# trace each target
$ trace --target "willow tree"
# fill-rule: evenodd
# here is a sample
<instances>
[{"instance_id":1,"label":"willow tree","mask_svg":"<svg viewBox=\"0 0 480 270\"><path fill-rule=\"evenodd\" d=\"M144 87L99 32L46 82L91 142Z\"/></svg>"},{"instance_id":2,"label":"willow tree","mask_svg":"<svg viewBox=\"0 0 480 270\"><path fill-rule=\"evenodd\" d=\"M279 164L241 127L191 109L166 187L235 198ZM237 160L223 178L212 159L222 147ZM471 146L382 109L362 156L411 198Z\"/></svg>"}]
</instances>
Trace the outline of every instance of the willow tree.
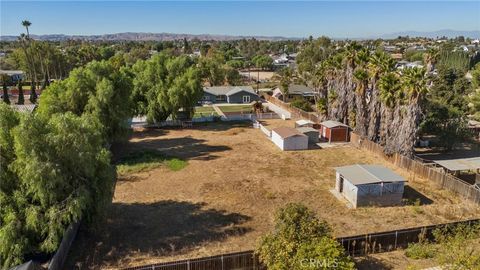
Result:
<instances>
[{"instance_id":1,"label":"willow tree","mask_svg":"<svg viewBox=\"0 0 480 270\"><path fill-rule=\"evenodd\" d=\"M177 57L164 53L155 54L151 59L144 61L138 61L133 67L133 73L135 74L132 98L134 105L134 112L138 115L146 115L148 122L153 123L163 121L171 115L174 119L181 110L186 113L192 118L195 106L203 94L202 81L201 75L195 61L187 56L181 56Z\"/></svg>"},{"instance_id":2,"label":"willow tree","mask_svg":"<svg viewBox=\"0 0 480 270\"><path fill-rule=\"evenodd\" d=\"M130 99L132 84L132 80L127 70L123 69L118 70L108 61L93 61L84 67L78 68L71 71L70 75L67 79L56 82L49 86L43 94L38 109L38 113L48 116L59 113L71 112L79 116L86 114L90 114L99 119L107 141L112 142L123 138L127 133L128 128L127 123L132 114L132 109Z\"/></svg>"}]
</instances>

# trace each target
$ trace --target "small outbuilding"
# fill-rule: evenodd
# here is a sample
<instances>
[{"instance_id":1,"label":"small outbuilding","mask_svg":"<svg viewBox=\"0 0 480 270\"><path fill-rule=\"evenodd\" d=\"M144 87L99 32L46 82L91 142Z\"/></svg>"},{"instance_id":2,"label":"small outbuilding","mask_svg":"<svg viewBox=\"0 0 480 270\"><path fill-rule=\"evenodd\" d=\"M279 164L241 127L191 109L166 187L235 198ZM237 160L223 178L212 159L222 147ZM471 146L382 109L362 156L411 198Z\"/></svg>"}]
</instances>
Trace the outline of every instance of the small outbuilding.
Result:
<instances>
[{"instance_id":1,"label":"small outbuilding","mask_svg":"<svg viewBox=\"0 0 480 270\"><path fill-rule=\"evenodd\" d=\"M336 172L336 185L335 189L339 193L351 203L354 208L365 206L388 206L401 204L403 196L405 179L388 168L378 165L361 165L357 164L348 166L340 167L335 168Z\"/></svg>"},{"instance_id":2,"label":"small outbuilding","mask_svg":"<svg viewBox=\"0 0 480 270\"><path fill-rule=\"evenodd\" d=\"M280 127L272 130L271 134L271 140L281 149L285 151L292 150L303 150L308 149L308 136L300 132L294 128L286 127Z\"/></svg>"},{"instance_id":3,"label":"small outbuilding","mask_svg":"<svg viewBox=\"0 0 480 270\"><path fill-rule=\"evenodd\" d=\"M296 128L303 127L308 127L313 128L314 122L313 122L309 120L301 119L303 120L299 120L295 122L295 126Z\"/></svg>"},{"instance_id":4,"label":"small outbuilding","mask_svg":"<svg viewBox=\"0 0 480 270\"><path fill-rule=\"evenodd\" d=\"M308 139L309 143L318 143L319 141L319 132L318 130L311 127L300 127L296 129L299 131L299 132L308 136Z\"/></svg>"},{"instance_id":5,"label":"small outbuilding","mask_svg":"<svg viewBox=\"0 0 480 270\"><path fill-rule=\"evenodd\" d=\"M349 140L349 127L346 125L337 121L328 120L320 123L321 137L329 142L329 143L334 142L348 142Z\"/></svg>"}]
</instances>

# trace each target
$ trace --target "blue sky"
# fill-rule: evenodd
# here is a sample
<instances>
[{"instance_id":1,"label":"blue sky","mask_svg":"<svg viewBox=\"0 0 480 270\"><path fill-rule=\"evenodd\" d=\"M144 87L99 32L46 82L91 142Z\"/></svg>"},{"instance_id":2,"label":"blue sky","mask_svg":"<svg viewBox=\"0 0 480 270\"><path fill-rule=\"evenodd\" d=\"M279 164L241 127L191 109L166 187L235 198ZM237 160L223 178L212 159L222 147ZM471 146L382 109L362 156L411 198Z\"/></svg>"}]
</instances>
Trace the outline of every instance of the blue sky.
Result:
<instances>
[{"instance_id":1,"label":"blue sky","mask_svg":"<svg viewBox=\"0 0 480 270\"><path fill-rule=\"evenodd\" d=\"M254 35L301 37L326 35L332 37L360 37L404 31L431 31L447 29L460 30L480 30L480 1L461 2L457 1L432 1L424 2L414 1L410 2L402 1L338 1L334 2L328 1L307 2L295 1L268 1L264 2L242 1L217 1L211 2L195 1L191 2L183 1L172 2L160 1L56 1L52 2L44 1L25 2L0 0L0 35L17 35L24 31L20 23L24 18L32 21L31 34L78 34L82 35L127 32L157 32L203 34Z\"/></svg>"}]
</instances>

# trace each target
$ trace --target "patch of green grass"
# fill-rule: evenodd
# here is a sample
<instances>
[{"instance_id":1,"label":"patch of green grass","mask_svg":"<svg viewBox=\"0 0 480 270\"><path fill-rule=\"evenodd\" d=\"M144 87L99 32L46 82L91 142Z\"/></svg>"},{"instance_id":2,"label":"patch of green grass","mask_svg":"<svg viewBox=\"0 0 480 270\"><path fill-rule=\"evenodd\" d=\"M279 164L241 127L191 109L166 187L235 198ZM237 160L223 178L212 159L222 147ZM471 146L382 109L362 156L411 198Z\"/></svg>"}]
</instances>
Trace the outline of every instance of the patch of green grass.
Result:
<instances>
[{"instance_id":1,"label":"patch of green grass","mask_svg":"<svg viewBox=\"0 0 480 270\"><path fill-rule=\"evenodd\" d=\"M230 106L219 106L219 109L223 112L239 112L250 113L252 110L252 105L234 105Z\"/></svg>"},{"instance_id":2,"label":"patch of green grass","mask_svg":"<svg viewBox=\"0 0 480 270\"><path fill-rule=\"evenodd\" d=\"M187 162L178 158L168 157L159 152L150 150L141 151L133 152L124 157L118 162L117 167L117 173L120 175L124 175L128 174L141 172L146 171L165 165L173 171L178 171L187 166Z\"/></svg>"},{"instance_id":3,"label":"patch of green grass","mask_svg":"<svg viewBox=\"0 0 480 270\"><path fill-rule=\"evenodd\" d=\"M197 107L195 108L195 112L194 117L208 116L212 115L216 116L219 114L212 108L214 107L207 106L203 106L201 107Z\"/></svg>"},{"instance_id":4,"label":"patch of green grass","mask_svg":"<svg viewBox=\"0 0 480 270\"><path fill-rule=\"evenodd\" d=\"M183 160L175 158L172 159L168 160L167 159L166 163L169 168L173 171L178 171L186 167L187 166L187 162Z\"/></svg>"}]
</instances>

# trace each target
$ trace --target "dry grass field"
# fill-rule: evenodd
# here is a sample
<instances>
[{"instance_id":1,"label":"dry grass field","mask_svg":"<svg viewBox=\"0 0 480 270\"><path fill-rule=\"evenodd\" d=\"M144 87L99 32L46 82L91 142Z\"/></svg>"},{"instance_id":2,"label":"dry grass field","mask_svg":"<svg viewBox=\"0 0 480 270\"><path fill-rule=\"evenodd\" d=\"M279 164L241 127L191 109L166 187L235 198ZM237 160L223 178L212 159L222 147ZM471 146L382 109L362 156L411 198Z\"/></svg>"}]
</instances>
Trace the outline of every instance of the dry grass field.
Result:
<instances>
[{"instance_id":1,"label":"dry grass field","mask_svg":"<svg viewBox=\"0 0 480 270\"><path fill-rule=\"evenodd\" d=\"M302 202L316 212L319 217L326 220L332 225L337 236L343 236L404 228L478 217L480 212L475 207L444 190L439 190L425 180L417 178L386 163L377 157L349 146L333 148L288 152L283 152L267 139L261 131L252 128L251 124L211 123L190 129L152 130L134 133L122 153L152 149L189 162L186 167L178 171L173 171L164 166L148 171L122 176L117 182L113 203L108 212L105 222L101 223L94 232L82 230L73 246L66 269L110 269L252 249L262 235L272 229L275 210L289 202ZM409 201L420 200L422 205L409 205L396 207L349 209L328 191L334 187L334 167L356 163L384 164L407 178L409 187L405 195ZM293 121L263 120L267 128L282 126L293 126Z\"/></svg>"}]
</instances>

